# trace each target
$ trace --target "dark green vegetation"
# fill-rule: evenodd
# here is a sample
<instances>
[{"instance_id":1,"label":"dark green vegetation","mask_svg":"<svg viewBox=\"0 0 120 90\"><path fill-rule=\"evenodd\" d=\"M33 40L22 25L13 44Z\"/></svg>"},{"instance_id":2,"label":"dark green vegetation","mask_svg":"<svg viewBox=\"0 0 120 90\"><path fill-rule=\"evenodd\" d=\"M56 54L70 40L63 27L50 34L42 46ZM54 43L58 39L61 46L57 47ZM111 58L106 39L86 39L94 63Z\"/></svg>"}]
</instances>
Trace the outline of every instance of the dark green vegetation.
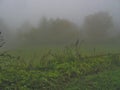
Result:
<instances>
[{"instance_id":1,"label":"dark green vegetation","mask_svg":"<svg viewBox=\"0 0 120 90\"><path fill-rule=\"evenodd\" d=\"M86 54L83 55L79 46L76 41L76 45L59 49L52 50L54 49L39 50L38 48L36 49L30 49L10 51L3 53L1 53L0 58L0 90L119 90L120 88L120 78L119 80L120 74L120 60L119 53L117 54L105 54L89 56Z\"/></svg>"},{"instance_id":2,"label":"dark green vegetation","mask_svg":"<svg viewBox=\"0 0 120 90\"><path fill-rule=\"evenodd\" d=\"M83 78L85 79L81 79L81 78L73 80L67 87L65 90L120 90L120 77L119 79L120 75L120 71L119 68L113 71L107 71L94 75L90 75Z\"/></svg>"}]
</instances>

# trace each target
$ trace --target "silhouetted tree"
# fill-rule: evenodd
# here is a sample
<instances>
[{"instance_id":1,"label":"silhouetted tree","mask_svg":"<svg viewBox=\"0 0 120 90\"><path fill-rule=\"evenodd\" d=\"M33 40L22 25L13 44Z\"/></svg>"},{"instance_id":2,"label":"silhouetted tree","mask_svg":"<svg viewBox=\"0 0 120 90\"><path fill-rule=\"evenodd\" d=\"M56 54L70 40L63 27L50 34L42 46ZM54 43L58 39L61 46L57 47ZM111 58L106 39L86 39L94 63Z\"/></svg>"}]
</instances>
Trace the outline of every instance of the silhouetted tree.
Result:
<instances>
[{"instance_id":1,"label":"silhouetted tree","mask_svg":"<svg viewBox=\"0 0 120 90\"><path fill-rule=\"evenodd\" d=\"M34 29L34 28L29 31L31 32L25 33L24 34L24 39L26 39L26 42L31 43L31 44L28 45L37 44L55 44L60 45L58 44L63 44L67 43L72 42L77 39L78 39L79 32L77 26L73 23L68 20L64 19L47 19L44 17L41 21L39 26L37 27L39 28Z\"/></svg>"},{"instance_id":2,"label":"silhouetted tree","mask_svg":"<svg viewBox=\"0 0 120 90\"><path fill-rule=\"evenodd\" d=\"M85 19L84 25L86 32L88 38L93 41L99 41L105 39L107 35L107 31L113 26L112 16L108 15L110 14L106 12L100 12L90 15L86 16Z\"/></svg>"},{"instance_id":3,"label":"silhouetted tree","mask_svg":"<svg viewBox=\"0 0 120 90\"><path fill-rule=\"evenodd\" d=\"M3 20L3 19L0 18L0 47L2 47L5 43L3 36L6 31L7 33L7 27Z\"/></svg>"},{"instance_id":4,"label":"silhouetted tree","mask_svg":"<svg viewBox=\"0 0 120 90\"><path fill-rule=\"evenodd\" d=\"M1 30L0 33L0 47L2 47L5 43L5 42L2 35Z\"/></svg>"}]
</instances>

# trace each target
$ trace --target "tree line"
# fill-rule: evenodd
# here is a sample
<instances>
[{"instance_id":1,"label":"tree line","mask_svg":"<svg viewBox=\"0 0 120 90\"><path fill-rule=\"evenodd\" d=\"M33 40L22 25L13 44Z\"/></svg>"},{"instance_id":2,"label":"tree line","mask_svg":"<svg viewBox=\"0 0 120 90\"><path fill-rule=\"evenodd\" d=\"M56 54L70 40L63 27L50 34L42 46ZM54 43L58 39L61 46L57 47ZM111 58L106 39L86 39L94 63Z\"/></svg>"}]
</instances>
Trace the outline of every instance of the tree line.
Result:
<instances>
[{"instance_id":1,"label":"tree line","mask_svg":"<svg viewBox=\"0 0 120 90\"><path fill-rule=\"evenodd\" d=\"M56 18L57 19L50 18L52 19L46 19L48 18L44 17L40 20L40 22L37 27L32 26L29 22L24 23L19 29L20 29L18 33L17 34L17 42L26 44L31 45L49 44L54 44L58 45L70 43L78 39L82 40L86 40L88 42L93 42L91 43L98 42L102 42L108 40L109 36L109 34L110 30L114 28L114 25L112 16L107 12L99 12L86 16L85 17L84 21L82 26L78 25L77 25L71 21L66 19ZM0 25L0 29L3 25L0 22L1 27Z\"/></svg>"}]
</instances>

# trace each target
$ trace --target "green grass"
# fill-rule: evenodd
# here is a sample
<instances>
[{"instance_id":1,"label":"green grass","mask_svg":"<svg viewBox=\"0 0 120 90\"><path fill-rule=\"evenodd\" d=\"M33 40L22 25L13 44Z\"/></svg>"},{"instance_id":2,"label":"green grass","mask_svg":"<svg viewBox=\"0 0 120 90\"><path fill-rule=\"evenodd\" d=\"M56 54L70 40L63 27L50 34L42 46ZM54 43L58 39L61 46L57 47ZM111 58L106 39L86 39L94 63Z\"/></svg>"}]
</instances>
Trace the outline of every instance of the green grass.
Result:
<instances>
[{"instance_id":1,"label":"green grass","mask_svg":"<svg viewBox=\"0 0 120 90\"><path fill-rule=\"evenodd\" d=\"M89 56L92 54L91 53L76 46L76 47L56 48L48 49L50 48L43 48L45 49L37 48L26 48L9 51L7 53L1 54L0 59L0 90L115 90L119 89L120 80L119 79L120 72L119 69L120 63L120 59L118 55L111 54L106 56L93 58L85 58L85 56ZM99 52L95 52L96 55Z\"/></svg>"},{"instance_id":2,"label":"green grass","mask_svg":"<svg viewBox=\"0 0 120 90\"><path fill-rule=\"evenodd\" d=\"M103 72L98 74L93 75L89 75L82 78L79 78L75 79L68 84L68 86L66 86L65 90L120 90L120 68L117 69L113 71L112 70Z\"/></svg>"}]
</instances>

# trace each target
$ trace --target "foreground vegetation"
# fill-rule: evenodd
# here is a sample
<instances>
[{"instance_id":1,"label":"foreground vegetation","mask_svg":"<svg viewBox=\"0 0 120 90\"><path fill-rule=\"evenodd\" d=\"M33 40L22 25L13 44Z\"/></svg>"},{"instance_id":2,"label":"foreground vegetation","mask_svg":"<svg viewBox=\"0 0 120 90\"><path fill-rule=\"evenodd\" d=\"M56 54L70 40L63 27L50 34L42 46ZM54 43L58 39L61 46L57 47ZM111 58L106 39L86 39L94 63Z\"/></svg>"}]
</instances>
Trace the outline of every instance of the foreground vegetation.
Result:
<instances>
[{"instance_id":1,"label":"foreground vegetation","mask_svg":"<svg viewBox=\"0 0 120 90\"><path fill-rule=\"evenodd\" d=\"M77 43L73 46L60 49L52 50L53 49L39 50L30 49L26 50L20 50L5 52L0 54L0 90L119 90L120 88L119 83L120 85L119 75L120 77L120 61L119 54L113 54L95 55L95 54L92 56L84 55L81 53L79 45L78 46Z\"/></svg>"}]
</instances>

